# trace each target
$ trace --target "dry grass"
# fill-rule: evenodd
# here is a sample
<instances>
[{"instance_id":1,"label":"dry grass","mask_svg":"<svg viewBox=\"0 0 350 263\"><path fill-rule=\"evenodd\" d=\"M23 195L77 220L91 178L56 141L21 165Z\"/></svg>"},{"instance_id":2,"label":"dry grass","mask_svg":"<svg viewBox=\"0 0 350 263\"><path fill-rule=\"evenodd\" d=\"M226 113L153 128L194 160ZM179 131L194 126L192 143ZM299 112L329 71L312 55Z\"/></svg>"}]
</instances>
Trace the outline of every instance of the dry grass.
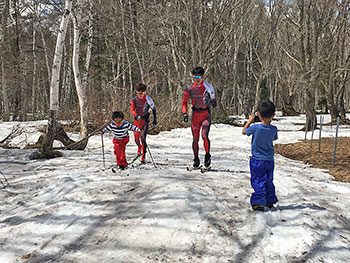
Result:
<instances>
[{"instance_id":1,"label":"dry grass","mask_svg":"<svg viewBox=\"0 0 350 263\"><path fill-rule=\"evenodd\" d=\"M305 163L311 164L314 167L318 168L327 169L330 174L334 176L335 180L343 182L350 182L350 137L339 137L338 139L336 157L336 161L334 166L332 165L334 146L334 138L323 138L321 141L321 149L318 153L318 140L313 140L312 149L310 146L310 140L305 140L300 142L288 144L279 144L275 145L275 152L284 156L291 159L303 161Z\"/></svg>"}]
</instances>

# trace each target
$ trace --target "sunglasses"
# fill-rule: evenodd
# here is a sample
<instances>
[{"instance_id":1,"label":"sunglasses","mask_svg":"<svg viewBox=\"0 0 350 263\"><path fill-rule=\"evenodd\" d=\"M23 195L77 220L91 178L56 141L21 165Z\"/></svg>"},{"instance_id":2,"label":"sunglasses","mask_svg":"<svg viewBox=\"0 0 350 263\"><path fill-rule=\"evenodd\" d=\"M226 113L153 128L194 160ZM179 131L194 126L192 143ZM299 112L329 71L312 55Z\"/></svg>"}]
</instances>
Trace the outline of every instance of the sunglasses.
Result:
<instances>
[{"instance_id":1,"label":"sunglasses","mask_svg":"<svg viewBox=\"0 0 350 263\"><path fill-rule=\"evenodd\" d=\"M124 121L122 120L118 120L120 121L114 121L114 123L119 124L120 124Z\"/></svg>"},{"instance_id":2,"label":"sunglasses","mask_svg":"<svg viewBox=\"0 0 350 263\"><path fill-rule=\"evenodd\" d=\"M204 77L202 76L193 76L194 79L202 79Z\"/></svg>"},{"instance_id":3,"label":"sunglasses","mask_svg":"<svg viewBox=\"0 0 350 263\"><path fill-rule=\"evenodd\" d=\"M139 95L144 95L145 93L146 92L142 92L140 91L136 93Z\"/></svg>"}]
</instances>

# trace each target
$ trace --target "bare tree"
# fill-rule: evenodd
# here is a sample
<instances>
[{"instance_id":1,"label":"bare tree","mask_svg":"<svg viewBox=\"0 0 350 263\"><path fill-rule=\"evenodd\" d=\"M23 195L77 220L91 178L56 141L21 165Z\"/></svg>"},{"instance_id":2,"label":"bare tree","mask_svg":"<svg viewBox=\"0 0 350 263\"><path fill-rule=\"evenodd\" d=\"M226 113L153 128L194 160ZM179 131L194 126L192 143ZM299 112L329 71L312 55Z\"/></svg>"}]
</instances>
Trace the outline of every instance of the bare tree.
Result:
<instances>
[{"instance_id":1,"label":"bare tree","mask_svg":"<svg viewBox=\"0 0 350 263\"><path fill-rule=\"evenodd\" d=\"M88 120L87 97L87 89L88 79L87 79L90 62L91 55L92 41L92 26L91 22L92 20L91 7L88 1L88 7L89 13L88 20L90 21L89 25L89 29L88 44L87 48L85 65L83 74L80 73L79 65L80 49L81 32L82 20L82 11L84 4L84 0L77 0L74 7L72 14L73 28L74 33L73 52L73 68L75 83L76 88L79 102L80 110L80 138L86 138L88 134ZM85 144L81 146L85 148L88 140L84 140Z\"/></svg>"},{"instance_id":2,"label":"bare tree","mask_svg":"<svg viewBox=\"0 0 350 263\"><path fill-rule=\"evenodd\" d=\"M71 11L72 7L72 0L66 0L63 15L62 15L60 27L57 35L57 39L55 52L53 64L52 69L50 89L50 111L47 131L42 147L42 151L41 153L43 158L50 158L55 157L55 153L53 151L53 142L58 134L60 129L62 129L57 120L58 113L59 109L59 90L60 72L62 57L64 43L66 34Z\"/></svg>"},{"instance_id":3,"label":"bare tree","mask_svg":"<svg viewBox=\"0 0 350 263\"><path fill-rule=\"evenodd\" d=\"M10 117L9 101L7 87L5 72L5 65L4 67L6 51L8 47L5 39L7 38L6 30L8 21L9 13L9 0L5 0L4 6L3 7L1 11L1 16L0 37L0 50L1 72L1 82L2 100L2 104L1 106L3 110L3 114L2 118L6 121L8 121Z\"/></svg>"},{"instance_id":4,"label":"bare tree","mask_svg":"<svg viewBox=\"0 0 350 263\"><path fill-rule=\"evenodd\" d=\"M322 49L323 56L321 72L322 76L321 83L324 87L328 106L330 110L332 121L336 121L337 116L345 119L344 98L343 96L346 88L346 83L349 79L350 65L350 55L345 50L345 43L347 42L348 36L345 32L349 29L348 27L349 1L342 1L336 6L332 5L328 2L323 4L322 9L327 9L327 16L323 20L327 21L322 24L324 35Z\"/></svg>"}]
</instances>

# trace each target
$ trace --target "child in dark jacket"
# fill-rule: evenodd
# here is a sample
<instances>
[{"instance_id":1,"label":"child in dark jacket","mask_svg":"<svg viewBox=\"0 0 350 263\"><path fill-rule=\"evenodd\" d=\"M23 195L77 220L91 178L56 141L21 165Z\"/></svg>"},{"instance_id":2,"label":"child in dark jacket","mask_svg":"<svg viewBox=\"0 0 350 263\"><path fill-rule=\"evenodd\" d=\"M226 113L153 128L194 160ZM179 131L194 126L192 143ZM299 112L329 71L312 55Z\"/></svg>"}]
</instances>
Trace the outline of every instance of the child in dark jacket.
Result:
<instances>
[{"instance_id":1,"label":"child in dark jacket","mask_svg":"<svg viewBox=\"0 0 350 263\"><path fill-rule=\"evenodd\" d=\"M244 135L252 136L251 148L252 156L250 160L251 184L255 192L251 195L250 203L253 209L253 210L264 211L265 207L272 208L273 206L278 200L275 194L275 187L273 183L274 161L274 150L273 141L277 139L277 127L272 125L271 124L272 119L275 115L275 105L271 102L264 101L259 104L257 115L262 123L251 125L254 121L254 115L250 116L242 131Z\"/></svg>"},{"instance_id":2,"label":"child in dark jacket","mask_svg":"<svg viewBox=\"0 0 350 263\"><path fill-rule=\"evenodd\" d=\"M124 116L123 112L119 111L115 111L112 115L113 122L101 130L101 135L102 134L108 131L112 131L113 135L114 153L116 157L116 161L118 166L123 170L128 166L125 155L125 151L126 145L129 141L129 135L128 131L131 130L141 133L141 129L131 124L127 121L123 120Z\"/></svg>"}]
</instances>

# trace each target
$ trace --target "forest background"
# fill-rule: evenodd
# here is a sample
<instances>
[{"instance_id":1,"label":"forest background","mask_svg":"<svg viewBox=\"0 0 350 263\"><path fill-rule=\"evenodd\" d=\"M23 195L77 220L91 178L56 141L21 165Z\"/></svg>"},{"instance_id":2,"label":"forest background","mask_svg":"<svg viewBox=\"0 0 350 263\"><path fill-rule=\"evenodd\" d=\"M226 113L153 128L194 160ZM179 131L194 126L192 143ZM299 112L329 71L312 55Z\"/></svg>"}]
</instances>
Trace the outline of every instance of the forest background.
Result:
<instances>
[{"instance_id":1,"label":"forest background","mask_svg":"<svg viewBox=\"0 0 350 263\"><path fill-rule=\"evenodd\" d=\"M305 113L308 119L317 121L316 113L329 111L333 122L339 116L342 122L346 122L345 114L350 107L350 0L225 0L197 1L89 0L0 0L1 23L0 32L0 59L1 119L5 121L49 119L56 133L56 120L69 120L80 129L81 138L86 138L90 132L110 119L111 112L118 109L126 112L126 119L132 120L130 113L130 99L136 96L134 86L138 81L148 84L148 93L156 103L158 114L158 131L182 126L181 105L184 87L192 81L190 72L194 66L203 66L206 71L206 79L214 86L219 105L213 113L214 121L227 123L229 114L250 115L259 101L269 99L287 116ZM54 134L48 143L52 145Z\"/></svg>"}]
</instances>

